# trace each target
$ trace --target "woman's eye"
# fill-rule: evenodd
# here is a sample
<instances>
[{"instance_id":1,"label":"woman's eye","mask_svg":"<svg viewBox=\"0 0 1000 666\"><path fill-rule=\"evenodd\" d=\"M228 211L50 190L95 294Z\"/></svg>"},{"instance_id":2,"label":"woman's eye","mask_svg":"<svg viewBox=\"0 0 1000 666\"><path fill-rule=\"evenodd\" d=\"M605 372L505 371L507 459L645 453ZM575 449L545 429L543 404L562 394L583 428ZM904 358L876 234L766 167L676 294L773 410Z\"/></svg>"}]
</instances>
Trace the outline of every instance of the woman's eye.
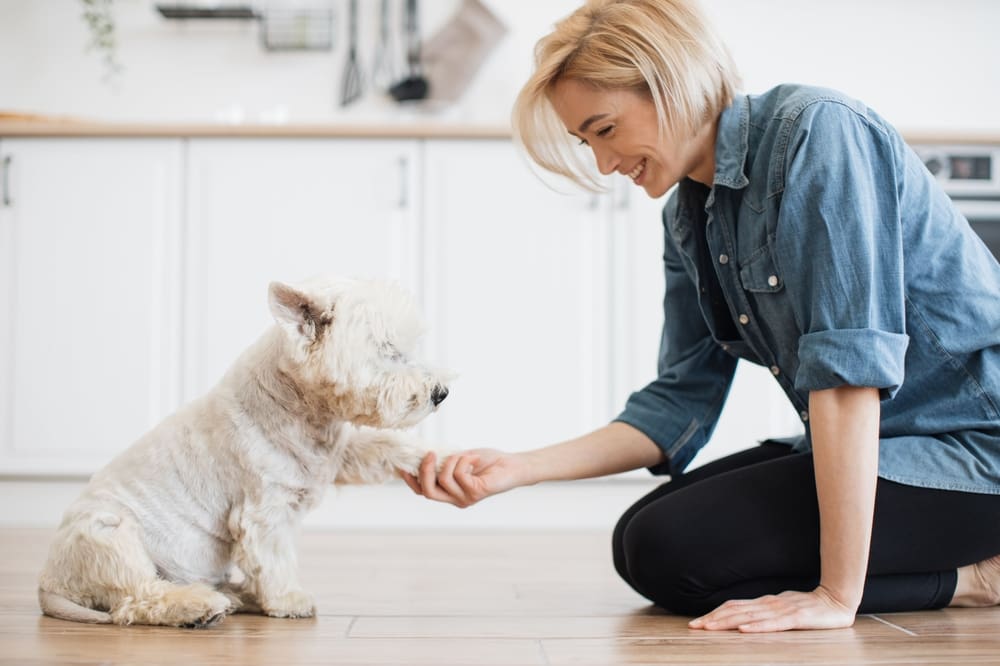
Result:
<instances>
[{"instance_id":1,"label":"woman's eye","mask_svg":"<svg viewBox=\"0 0 1000 666\"><path fill-rule=\"evenodd\" d=\"M603 138L607 138L612 134L614 129L614 125L610 125L595 132L596 136ZM581 138L578 145L585 146L589 145L587 140Z\"/></svg>"}]
</instances>

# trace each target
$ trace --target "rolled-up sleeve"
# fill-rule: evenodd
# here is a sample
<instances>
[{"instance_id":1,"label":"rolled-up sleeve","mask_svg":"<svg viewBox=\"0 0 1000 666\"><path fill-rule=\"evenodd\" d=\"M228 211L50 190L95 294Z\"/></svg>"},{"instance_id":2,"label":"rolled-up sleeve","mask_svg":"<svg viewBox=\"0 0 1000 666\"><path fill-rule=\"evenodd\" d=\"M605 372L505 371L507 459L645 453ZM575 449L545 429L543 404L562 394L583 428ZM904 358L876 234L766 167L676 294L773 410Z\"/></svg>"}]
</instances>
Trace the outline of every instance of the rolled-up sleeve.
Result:
<instances>
[{"instance_id":1,"label":"rolled-up sleeve","mask_svg":"<svg viewBox=\"0 0 1000 666\"><path fill-rule=\"evenodd\" d=\"M891 398L903 382L905 357L909 339L905 330L905 299L902 235L892 143L884 129L860 110L835 101L821 101L804 110L791 128L786 153L786 170L776 233L776 261L783 264L792 307L802 333L798 341L799 364L794 386L803 392L846 385L879 388L883 398Z\"/></svg>"},{"instance_id":2,"label":"rolled-up sleeve","mask_svg":"<svg viewBox=\"0 0 1000 666\"><path fill-rule=\"evenodd\" d=\"M630 396L624 410L615 420L629 424L644 433L664 452L665 462L648 469L655 474L680 474L709 439L716 425L731 384L737 360L721 349L713 339L701 314L694 281L685 269L679 251L667 232L664 256L666 287L664 299L664 325L661 339L657 379ZM671 217L664 211L665 225L669 230Z\"/></svg>"}]
</instances>

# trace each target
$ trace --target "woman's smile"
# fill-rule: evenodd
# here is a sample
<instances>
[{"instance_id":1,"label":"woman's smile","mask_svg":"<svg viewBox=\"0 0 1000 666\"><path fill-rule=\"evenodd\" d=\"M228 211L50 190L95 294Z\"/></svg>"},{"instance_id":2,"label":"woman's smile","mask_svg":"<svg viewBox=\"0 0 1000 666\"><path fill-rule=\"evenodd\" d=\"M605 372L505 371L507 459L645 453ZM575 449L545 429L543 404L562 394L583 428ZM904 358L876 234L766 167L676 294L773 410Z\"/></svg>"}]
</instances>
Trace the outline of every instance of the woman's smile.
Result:
<instances>
[{"instance_id":1,"label":"woman's smile","mask_svg":"<svg viewBox=\"0 0 1000 666\"><path fill-rule=\"evenodd\" d=\"M630 172L626 173L633 181L637 185L641 184L640 180L645 173L645 169L647 162L644 157Z\"/></svg>"}]
</instances>

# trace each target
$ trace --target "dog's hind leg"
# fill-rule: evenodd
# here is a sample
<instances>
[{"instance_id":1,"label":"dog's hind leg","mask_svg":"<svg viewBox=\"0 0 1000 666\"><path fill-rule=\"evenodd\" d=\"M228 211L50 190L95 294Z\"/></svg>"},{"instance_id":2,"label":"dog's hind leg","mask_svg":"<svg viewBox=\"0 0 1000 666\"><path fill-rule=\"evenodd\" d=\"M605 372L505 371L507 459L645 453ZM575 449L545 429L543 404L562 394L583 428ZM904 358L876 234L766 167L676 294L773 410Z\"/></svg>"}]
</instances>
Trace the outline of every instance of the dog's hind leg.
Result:
<instances>
[{"instance_id":1,"label":"dog's hind leg","mask_svg":"<svg viewBox=\"0 0 1000 666\"><path fill-rule=\"evenodd\" d=\"M54 543L40 580L39 599L45 614L76 621L108 621L103 619L91 619L94 611L105 613L110 621L119 624L149 624L198 627L214 624L224 616L231 603L227 597L206 585L198 583L180 585L160 578L132 519L111 511L76 514L64 523Z\"/></svg>"},{"instance_id":2,"label":"dog's hind leg","mask_svg":"<svg viewBox=\"0 0 1000 666\"><path fill-rule=\"evenodd\" d=\"M220 622L232 607L232 602L227 596L204 584L194 583L180 585L160 579L146 580L133 591L134 595L124 596L116 606L112 608L110 614L113 621L119 624L143 624L176 626L192 628L204 628Z\"/></svg>"}]
</instances>

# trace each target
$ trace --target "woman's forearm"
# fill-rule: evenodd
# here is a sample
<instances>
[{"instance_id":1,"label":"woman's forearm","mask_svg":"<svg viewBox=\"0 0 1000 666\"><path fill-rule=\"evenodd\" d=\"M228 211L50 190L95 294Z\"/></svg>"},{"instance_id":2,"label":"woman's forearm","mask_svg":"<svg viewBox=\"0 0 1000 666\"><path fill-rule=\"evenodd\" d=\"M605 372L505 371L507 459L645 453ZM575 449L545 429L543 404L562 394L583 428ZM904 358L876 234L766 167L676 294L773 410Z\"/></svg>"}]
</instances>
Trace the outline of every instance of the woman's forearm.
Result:
<instances>
[{"instance_id":1,"label":"woman's forearm","mask_svg":"<svg viewBox=\"0 0 1000 666\"><path fill-rule=\"evenodd\" d=\"M860 603L866 575L872 528L878 465L878 447L880 408L878 390L873 388L841 387L810 393L810 422L820 519L821 586L839 602L855 611Z\"/></svg>"},{"instance_id":2,"label":"woman's forearm","mask_svg":"<svg viewBox=\"0 0 1000 666\"><path fill-rule=\"evenodd\" d=\"M604 476L658 464L664 460L664 454L645 434L633 427L621 422L614 422L586 435L554 445L518 454L523 457L528 475L525 485L552 480L571 480Z\"/></svg>"}]
</instances>

